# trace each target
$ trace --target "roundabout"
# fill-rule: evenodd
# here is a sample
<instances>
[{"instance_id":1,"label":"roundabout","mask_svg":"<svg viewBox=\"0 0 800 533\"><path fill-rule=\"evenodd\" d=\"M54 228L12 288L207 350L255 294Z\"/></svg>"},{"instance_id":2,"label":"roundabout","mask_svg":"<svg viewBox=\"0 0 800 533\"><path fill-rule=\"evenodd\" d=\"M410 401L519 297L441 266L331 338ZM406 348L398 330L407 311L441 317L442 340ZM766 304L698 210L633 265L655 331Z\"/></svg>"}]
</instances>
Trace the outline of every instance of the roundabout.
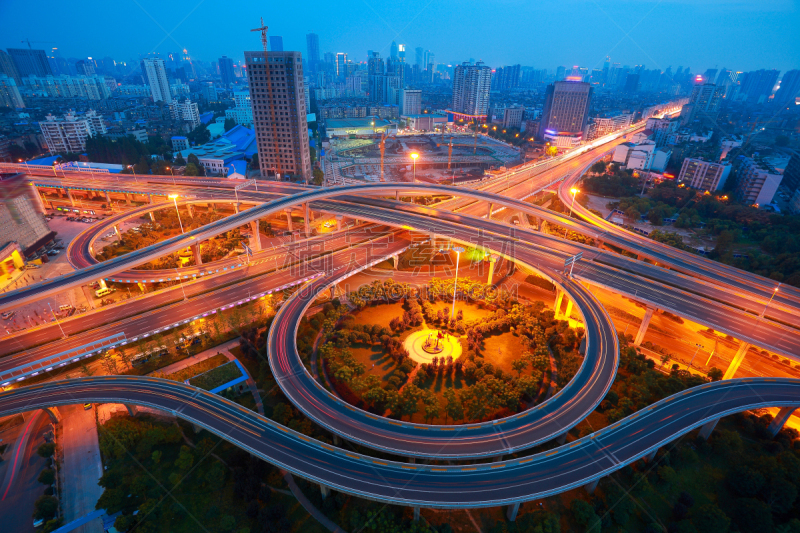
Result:
<instances>
[{"instance_id":1,"label":"roundabout","mask_svg":"<svg viewBox=\"0 0 800 533\"><path fill-rule=\"evenodd\" d=\"M403 344L405 349L409 352L411 359L420 364L430 364L435 357L443 361L451 359L455 361L462 355L462 346L458 339L452 335L446 332L433 329L425 329L420 331L413 333L406 338Z\"/></svg>"}]
</instances>

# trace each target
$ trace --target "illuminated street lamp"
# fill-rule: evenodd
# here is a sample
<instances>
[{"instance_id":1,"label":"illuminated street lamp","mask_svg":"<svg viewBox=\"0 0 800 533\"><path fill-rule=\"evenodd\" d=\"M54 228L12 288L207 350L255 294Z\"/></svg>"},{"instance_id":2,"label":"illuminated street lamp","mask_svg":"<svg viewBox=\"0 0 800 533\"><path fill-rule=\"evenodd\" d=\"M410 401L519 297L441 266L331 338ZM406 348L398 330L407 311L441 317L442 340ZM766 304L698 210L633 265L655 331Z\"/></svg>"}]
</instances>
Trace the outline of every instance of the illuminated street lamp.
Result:
<instances>
[{"instance_id":1,"label":"illuminated street lamp","mask_svg":"<svg viewBox=\"0 0 800 533\"><path fill-rule=\"evenodd\" d=\"M570 217L572 217L572 211L573 209L576 196L580 191L580 190L574 187L570 189L570 192L573 196L573 200L571 204L570 213Z\"/></svg>"},{"instance_id":2,"label":"illuminated street lamp","mask_svg":"<svg viewBox=\"0 0 800 533\"><path fill-rule=\"evenodd\" d=\"M135 172L135 170L134 165L128 165L128 168L131 169L134 176L135 182L138 182Z\"/></svg>"},{"instance_id":3,"label":"illuminated street lamp","mask_svg":"<svg viewBox=\"0 0 800 533\"><path fill-rule=\"evenodd\" d=\"M54 318L63 336L63 338L67 338L67 334L64 331L55 313L54 313L50 304L50 302L48 302L48 308L50 309L51 313L51 314Z\"/></svg>"},{"instance_id":4,"label":"illuminated street lamp","mask_svg":"<svg viewBox=\"0 0 800 533\"><path fill-rule=\"evenodd\" d=\"M464 252L464 248L457 246L452 248L457 254L457 260L455 274L454 285L453 302L452 306L451 319L455 319L455 306L457 289L458 273L460 253Z\"/></svg>"},{"instance_id":5,"label":"illuminated street lamp","mask_svg":"<svg viewBox=\"0 0 800 533\"><path fill-rule=\"evenodd\" d=\"M171 194L170 196L169 194L169 198L174 200L176 211L178 217L181 230L182 234L184 233L184 230L182 226L182 223L179 211L177 204L177 199L178 195L176 194Z\"/></svg>"},{"instance_id":6,"label":"illuminated street lamp","mask_svg":"<svg viewBox=\"0 0 800 533\"><path fill-rule=\"evenodd\" d=\"M777 294L780 283L774 290L772 295L771 296L764 309L759 316L759 319L764 317L765 314L775 295Z\"/></svg>"},{"instance_id":7,"label":"illuminated street lamp","mask_svg":"<svg viewBox=\"0 0 800 533\"><path fill-rule=\"evenodd\" d=\"M173 185L175 185L175 179L174 172L172 168L172 167L167 166L169 167L165 167L170 170L172 175L173 181Z\"/></svg>"},{"instance_id":8,"label":"illuminated street lamp","mask_svg":"<svg viewBox=\"0 0 800 533\"><path fill-rule=\"evenodd\" d=\"M410 154L411 157L413 161L413 180L415 184L416 182L416 161L419 156L419 154L415 152Z\"/></svg>"}]
</instances>

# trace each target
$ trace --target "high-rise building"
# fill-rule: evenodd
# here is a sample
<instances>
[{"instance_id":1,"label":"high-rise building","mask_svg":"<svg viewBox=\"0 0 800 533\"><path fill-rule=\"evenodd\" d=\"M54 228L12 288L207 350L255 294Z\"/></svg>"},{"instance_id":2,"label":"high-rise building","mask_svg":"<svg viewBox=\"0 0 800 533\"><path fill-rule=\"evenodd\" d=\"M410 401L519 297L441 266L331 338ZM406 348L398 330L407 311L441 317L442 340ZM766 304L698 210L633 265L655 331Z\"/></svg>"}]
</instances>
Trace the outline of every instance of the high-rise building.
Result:
<instances>
[{"instance_id":1,"label":"high-rise building","mask_svg":"<svg viewBox=\"0 0 800 533\"><path fill-rule=\"evenodd\" d=\"M715 122L717 118L722 97L722 88L710 83L702 83L702 78L693 88L689 103L683 106L680 115L684 125L688 124L697 120L711 122Z\"/></svg>"},{"instance_id":2,"label":"high-rise building","mask_svg":"<svg viewBox=\"0 0 800 533\"><path fill-rule=\"evenodd\" d=\"M393 59L397 59L398 57L398 46L396 42L394 41L393 40L390 46L390 58Z\"/></svg>"},{"instance_id":3,"label":"high-rise building","mask_svg":"<svg viewBox=\"0 0 800 533\"><path fill-rule=\"evenodd\" d=\"M23 79L23 86L37 95L59 98L79 98L91 100L97 100L108 99L111 95L111 91L104 77L95 75L91 76L50 76L44 77L30 76Z\"/></svg>"},{"instance_id":4,"label":"high-rise building","mask_svg":"<svg viewBox=\"0 0 800 533\"><path fill-rule=\"evenodd\" d=\"M792 70L785 73L782 78L779 90L775 94L773 102L780 105L794 104L795 100L800 94L800 70Z\"/></svg>"},{"instance_id":5,"label":"high-rise building","mask_svg":"<svg viewBox=\"0 0 800 533\"><path fill-rule=\"evenodd\" d=\"M415 64L419 66L421 71L426 68L426 64L423 62L424 58L424 49L421 47L415 47Z\"/></svg>"},{"instance_id":6,"label":"high-rise building","mask_svg":"<svg viewBox=\"0 0 800 533\"><path fill-rule=\"evenodd\" d=\"M625 80L624 92L631 94L638 92L640 78L640 74L628 73Z\"/></svg>"},{"instance_id":7,"label":"high-rise building","mask_svg":"<svg viewBox=\"0 0 800 533\"><path fill-rule=\"evenodd\" d=\"M779 71L774 69L770 70L760 69L762 70L747 72L742 75L740 94L746 95L746 101L753 103L763 103L769 98L776 83L779 75Z\"/></svg>"},{"instance_id":8,"label":"high-rise building","mask_svg":"<svg viewBox=\"0 0 800 533\"><path fill-rule=\"evenodd\" d=\"M693 158L685 158L677 181L695 189L706 191L715 191L723 187L727 177L726 168L729 169L730 165L724 165Z\"/></svg>"},{"instance_id":9,"label":"high-rise building","mask_svg":"<svg viewBox=\"0 0 800 533\"><path fill-rule=\"evenodd\" d=\"M44 50L19 49L13 48L8 48L7 50L15 65L20 77L24 77L32 75L44 77L53 74L46 54Z\"/></svg>"},{"instance_id":10,"label":"high-rise building","mask_svg":"<svg viewBox=\"0 0 800 533\"><path fill-rule=\"evenodd\" d=\"M223 56L218 60L219 72L220 70L221 81L223 85L228 86L234 84L235 80L235 75L233 65L233 59Z\"/></svg>"},{"instance_id":11,"label":"high-rise building","mask_svg":"<svg viewBox=\"0 0 800 533\"><path fill-rule=\"evenodd\" d=\"M566 67L562 66L558 66L556 70L556 75L555 77L556 81L563 81L566 76Z\"/></svg>"},{"instance_id":12,"label":"high-rise building","mask_svg":"<svg viewBox=\"0 0 800 533\"><path fill-rule=\"evenodd\" d=\"M800 189L800 151L794 150L784 170L782 185L789 191L790 195Z\"/></svg>"},{"instance_id":13,"label":"high-rise building","mask_svg":"<svg viewBox=\"0 0 800 533\"><path fill-rule=\"evenodd\" d=\"M174 120L180 120L185 122L189 125L190 129L194 129L200 125L198 105L187 98L185 100L181 101L177 99L170 104L170 111L171 115Z\"/></svg>"},{"instance_id":14,"label":"high-rise building","mask_svg":"<svg viewBox=\"0 0 800 533\"><path fill-rule=\"evenodd\" d=\"M107 133L106 127L101 117L91 110L82 115L76 115L71 111L61 118L48 114L45 120L38 123L50 153L82 153L85 149L86 140L90 137Z\"/></svg>"},{"instance_id":15,"label":"high-rise building","mask_svg":"<svg viewBox=\"0 0 800 533\"><path fill-rule=\"evenodd\" d=\"M315 71L320 60L319 41L319 36L315 33L310 33L306 35L307 45L307 61L310 68Z\"/></svg>"},{"instance_id":16,"label":"high-rise building","mask_svg":"<svg viewBox=\"0 0 800 533\"><path fill-rule=\"evenodd\" d=\"M51 240L55 235L49 228L38 207L40 200L35 200L32 196L36 192L23 190L17 192L9 191L12 195L5 198L0 204L0 242L4 248L8 242L16 242L22 250L35 246L34 250L40 245L48 242L47 236ZM2 273L7 267L3 265Z\"/></svg>"},{"instance_id":17,"label":"high-rise building","mask_svg":"<svg viewBox=\"0 0 800 533\"><path fill-rule=\"evenodd\" d=\"M4 107L13 109L25 107L24 102L14 79L4 74L0 74L0 107Z\"/></svg>"},{"instance_id":18,"label":"high-rise building","mask_svg":"<svg viewBox=\"0 0 800 533\"><path fill-rule=\"evenodd\" d=\"M383 102L388 98L387 91L387 85L384 66L384 62L379 53L373 51L368 59L367 71L368 73L368 97L370 102Z\"/></svg>"},{"instance_id":19,"label":"high-rise building","mask_svg":"<svg viewBox=\"0 0 800 533\"><path fill-rule=\"evenodd\" d=\"M165 67L164 60L159 58L142 59L141 66L142 72L150 88L152 98L154 102L164 101L167 105L172 102L172 97Z\"/></svg>"},{"instance_id":20,"label":"high-rise building","mask_svg":"<svg viewBox=\"0 0 800 533\"><path fill-rule=\"evenodd\" d=\"M557 81L552 84L548 85L545 96L545 101L539 131L540 138L543 139L547 136L563 135L580 140L588 123L588 116L593 90L589 83L574 81Z\"/></svg>"},{"instance_id":21,"label":"high-rise building","mask_svg":"<svg viewBox=\"0 0 800 533\"><path fill-rule=\"evenodd\" d=\"M301 177L308 182L311 177L311 167L304 90L302 57L300 52L286 51L282 52L269 52L265 58L264 52L244 52L250 89L261 176L276 175L280 178L287 174Z\"/></svg>"},{"instance_id":22,"label":"high-rise building","mask_svg":"<svg viewBox=\"0 0 800 533\"><path fill-rule=\"evenodd\" d=\"M400 95L399 110L401 115L414 115L421 114L422 110L421 106L422 94L421 90L402 89Z\"/></svg>"},{"instance_id":23,"label":"high-rise building","mask_svg":"<svg viewBox=\"0 0 800 533\"><path fill-rule=\"evenodd\" d=\"M18 72L13 60L4 50L0 49L0 73L7 76L12 79L16 82L18 86L21 85L21 78Z\"/></svg>"},{"instance_id":24,"label":"high-rise building","mask_svg":"<svg viewBox=\"0 0 800 533\"><path fill-rule=\"evenodd\" d=\"M95 75L95 70L93 62L85 60L80 60L76 62L75 67L78 75L82 75L89 76Z\"/></svg>"},{"instance_id":25,"label":"high-rise building","mask_svg":"<svg viewBox=\"0 0 800 533\"><path fill-rule=\"evenodd\" d=\"M485 117L488 111L489 101L489 93L491 85L491 68L479 61L475 64L465 62L455 67L453 82L453 93L451 111L460 114Z\"/></svg>"},{"instance_id":26,"label":"high-rise building","mask_svg":"<svg viewBox=\"0 0 800 533\"><path fill-rule=\"evenodd\" d=\"M515 88L519 86L521 65L517 64L517 65L501 67L496 69L493 79L492 85L492 89L499 90L507 90Z\"/></svg>"},{"instance_id":27,"label":"high-rise building","mask_svg":"<svg viewBox=\"0 0 800 533\"><path fill-rule=\"evenodd\" d=\"M766 205L772 201L776 192L784 176L763 159L755 159L746 157L739 167L736 194L740 201L750 204Z\"/></svg>"},{"instance_id":28,"label":"high-rise building","mask_svg":"<svg viewBox=\"0 0 800 533\"><path fill-rule=\"evenodd\" d=\"M269 36L269 50L278 52L283 51L283 40L282 36Z\"/></svg>"},{"instance_id":29,"label":"high-rise building","mask_svg":"<svg viewBox=\"0 0 800 533\"><path fill-rule=\"evenodd\" d=\"M233 119L236 124L242 125L248 127L252 127L253 119L250 95L249 91L238 91L233 94L235 107L231 109L225 109L225 115L226 119Z\"/></svg>"},{"instance_id":30,"label":"high-rise building","mask_svg":"<svg viewBox=\"0 0 800 533\"><path fill-rule=\"evenodd\" d=\"M336 74L337 78L345 79L347 73L346 71L347 57L347 53L336 53L336 65L335 63L336 70Z\"/></svg>"}]
</instances>

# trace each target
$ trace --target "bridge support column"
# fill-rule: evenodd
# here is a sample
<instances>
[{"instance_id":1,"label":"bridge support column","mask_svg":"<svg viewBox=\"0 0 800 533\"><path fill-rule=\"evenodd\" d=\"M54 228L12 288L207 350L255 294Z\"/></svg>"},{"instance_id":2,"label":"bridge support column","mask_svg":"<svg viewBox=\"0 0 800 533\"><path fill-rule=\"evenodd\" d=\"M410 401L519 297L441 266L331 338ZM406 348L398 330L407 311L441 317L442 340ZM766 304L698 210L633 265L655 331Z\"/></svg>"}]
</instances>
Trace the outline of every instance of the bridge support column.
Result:
<instances>
[{"instance_id":1,"label":"bridge support column","mask_svg":"<svg viewBox=\"0 0 800 533\"><path fill-rule=\"evenodd\" d=\"M418 522L420 518L420 507L413 507L414 516L413 518L414 522Z\"/></svg>"},{"instance_id":2,"label":"bridge support column","mask_svg":"<svg viewBox=\"0 0 800 533\"><path fill-rule=\"evenodd\" d=\"M517 502L512 504L507 508L507 519L512 522L514 522L516 518L520 505L520 504L521 503Z\"/></svg>"},{"instance_id":3,"label":"bridge support column","mask_svg":"<svg viewBox=\"0 0 800 533\"><path fill-rule=\"evenodd\" d=\"M122 241L122 237L117 225L114 225L113 227L114 231L116 234L118 239Z\"/></svg>"},{"instance_id":4,"label":"bridge support column","mask_svg":"<svg viewBox=\"0 0 800 533\"><path fill-rule=\"evenodd\" d=\"M567 303L567 306L564 317L564 320L569 320L573 306L573 302L570 298Z\"/></svg>"},{"instance_id":5,"label":"bridge support column","mask_svg":"<svg viewBox=\"0 0 800 533\"><path fill-rule=\"evenodd\" d=\"M493 210L493 204L491 201L488 205L488 210L487 219L491 219L492 214Z\"/></svg>"},{"instance_id":6,"label":"bridge support column","mask_svg":"<svg viewBox=\"0 0 800 533\"><path fill-rule=\"evenodd\" d=\"M197 434L204 429L200 427L200 426L193 423L192 422L192 427L195 434Z\"/></svg>"},{"instance_id":7,"label":"bridge support column","mask_svg":"<svg viewBox=\"0 0 800 533\"><path fill-rule=\"evenodd\" d=\"M107 285L105 279L100 278L98 281L100 288L107 288Z\"/></svg>"},{"instance_id":8,"label":"bridge support column","mask_svg":"<svg viewBox=\"0 0 800 533\"><path fill-rule=\"evenodd\" d=\"M200 248L200 243L196 243L190 246L192 251L195 264L195 266L199 266L203 264L202 261L201 253Z\"/></svg>"},{"instance_id":9,"label":"bridge support column","mask_svg":"<svg viewBox=\"0 0 800 533\"><path fill-rule=\"evenodd\" d=\"M644 460L649 463L652 463L656 456L658 452L658 448L656 448L645 456L644 455Z\"/></svg>"},{"instance_id":10,"label":"bridge support column","mask_svg":"<svg viewBox=\"0 0 800 533\"><path fill-rule=\"evenodd\" d=\"M186 207L190 218L193 219L194 217L192 204L186 204Z\"/></svg>"},{"instance_id":11,"label":"bridge support column","mask_svg":"<svg viewBox=\"0 0 800 533\"><path fill-rule=\"evenodd\" d=\"M707 441L719 421L719 417L706 423L701 427L698 436Z\"/></svg>"},{"instance_id":12,"label":"bridge support column","mask_svg":"<svg viewBox=\"0 0 800 533\"><path fill-rule=\"evenodd\" d=\"M304 228L306 237L311 237L310 220L310 215L311 215L308 201L304 205Z\"/></svg>"},{"instance_id":13,"label":"bridge support column","mask_svg":"<svg viewBox=\"0 0 800 533\"><path fill-rule=\"evenodd\" d=\"M57 407L50 407L42 409L48 416L53 424L55 425L59 423L62 417L59 412Z\"/></svg>"},{"instance_id":14,"label":"bridge support column","mask_svg":"<svg viewBox=\"0 0 800 533\"><path fill-rule=\"evenodd\" d=\"M332 285L329 289L330 293L330 298L332 301L335 297L337 287L336 285ZM335 437L335 439L338 439L338 437Z\"/></svg>"},{"instance_id":15,"label":"bridge support column","mask_svg":"<svg viewBox=\"0 0 800 533\"><path fill-rule=\"evenodd\" d=\"M68 188L66 188L64 189L72 207L76 206L75 205L75 201L73 196L71 192Z\"/></svg>"},{"instance_id":16,"label":"bridge support column","mask_svg":"<svg viewBox=\"0 0 800 533\"><path fill-rule=\"evenodd\" d=\"M254 248L257 252L262 250L262 245L260 235L259 224L260 226L259 220L255 220L250 223L251 227L251 231L253 235L255 242L255 248Z\"/></svg>"},{"instance_id":17,"label":"bridge support column","mask_svg":"<svg viewBox=\"0 0 800 533\"><path fill-rule=\"evenodd\" d=\"M398 201L400 200L399 194L399 190L396 190L395 193L395 200Z\"/></svg>"},{"instance_id":18,"label":"bridge support column","mask_svg":"<svg viewBox=\"0 0 800 533\"><path fill-rule=\"evenodd\" d=\"M235 213L238 214L239 212L239 204L238 202L234 202L233 205Z\"/></svg>"},{"instance_id":19,"label":"bridge support column","mask_svg":"<svg viewBox=\"0 0 800 533\"><path fill-rule=\"evenodd\" d=\"M656 309L648 306L645 314L634 341L634 345L638 347L642 343L647 330L651 319Z\"/></svg>"},{"instance_id":20,"label":"bridge support column","mask_svg":"<svg viewBox=\"0 0 800 533\"><path fill-rule=\"evenodd\" d=\"M156 222L155 221L154 213L151 211L148 213L150 218L152 222Z\"/></svg>"},{"instance_id":21,"label":"bridge support column","mask_svg":"<svg viewBox=\"0 0 800 533\"><path fill-rule=\"evenodd\" d=\"M286 209L285 211L287 220L288 230L293 233L293 223L291 213L291 209Z\"/></svg>"},{"instance_id":22,"label":"bridge support column","mask_svg":"<svg viewBox=\"0 0 800 533\"><path fill-rule=\"evenodd\" d=\"M564 296L564 292L559 289L558 291L554 308L555 312L555 318L558 319L560 315L560 310L563 300Z\"/></svg>"},{"instance_id":23,"label":"bridge support column","mask_svg":"<svg viewBox=\"0 0 800 533\"><path fill-rule=\"evenodd\" d=\"M131 197L132 195L128 193L126 193L125 192L124 197L125 195L126 205L130 206L131 204Z\"/></svg>"},{"instance_id":24,"label":"bridge support column","mask_svg":"<svg viewBox=\"0 0 800 533\"><path fill-rule=\"evenodd\" d=\"M336 230L337 232L341 230L342 228L343 216L339 215L337 215L335 216L336 224Z\"/></svg>"},{"instance_id":25,"label":"bridge support column","mask_svg":"<svg viewBox=\"0 0 800 533\"><path fill-rule=\"evenodd\" d=\"M153 204L155 203L153 199L153 195L149 193L147 194L148 198L148 202L149 204Z\"/></svg>"},{"instance_id":26,"label":"bridge support column","mask_svg":"<svg viewBox=\"0 0 800 533\"><path fill-rule=\"evenodd\" d=\"M743 361L750 347L750 343L742 342L738 350L725 373L722 379L732 379L739 367Z\"/></svg>"},{"instance_id":27,"label":"bridge support column","mask_svg":"<svg viewBox=\"0 0 800 533\"><path fill-rule=\"evenodd\" d=\"M585 490L590 494L593 494L596 489L599 482L599 479L597 479L593 481L584 485Z\"/></svg>"},{"instance_id":28,"label":"bridge support column","mask_svg":"<svg viewBox=\"0 0 800 533\"><path fill-rule=\"evenodd\" d=\"M111 209L111 199L109 193L106 191L104 191L105 199L106 199L106 203L109 209Z\"/></svg>"},{"instance_id":29,"label":"bridge support column","mask_svg":"<svg viewBox=\"0 0 800 533\"><path fill-rule=\"evenodd\" d=\"M491 285L493 280L493 276L495 267L498 257L491 254L488 259L489 263L489 269L487 281L487 285Z\"/></svg>"},{"instance_id":30,"label":"bridge support column","mask_svg":"<svg viewBox=\"0 0 800 533\"><path fill-rule=\"evenodd\" d=\"M782 407L779 412L773 420L768 427L768 431L771 437L775 438L774 437L778 434L797 408L796 406Z\"/></svg>"},{"instance_id":31,"label":"bridge support column","mask_svg":"<svg viewBox=\"0 0 800 533\"><path fill-rule=\"evenodd\" d=\"M330 494L330 488L324 485L320 485L321 494L324 501Z\"/></svg>"},{"instance_id":32,"label":"bridge support column","mask_svg":"<svg viewBox=\"0 0 800 533\"><path fill-rule=\"evenodd\" d=\"M138 410L136 406L131 404L124 404L125 407L131 417L134 417L138 415Z\"/></svg>"},{"instance_id":33,"label":"bridge support column","mask_svg":"<svg viewBox=\"0 0 800 533\"><path fill-rule=\"evenodd\" d=\"M557 437L556 440L557 444L561 445L565 444L568 434L568 432L564 432L564 433Z\"/></svg>"},{"instance_id":34,"label":"bridge support column","mask_svg":"<svg viewBox=\"0 0 800 533\"><path fill-rule=\"evenodd\" d=\"M342 442L341 438L337 435L333 435L333 441L334 445L339 446L341 446Z\"/></svg>"}]
</instances>

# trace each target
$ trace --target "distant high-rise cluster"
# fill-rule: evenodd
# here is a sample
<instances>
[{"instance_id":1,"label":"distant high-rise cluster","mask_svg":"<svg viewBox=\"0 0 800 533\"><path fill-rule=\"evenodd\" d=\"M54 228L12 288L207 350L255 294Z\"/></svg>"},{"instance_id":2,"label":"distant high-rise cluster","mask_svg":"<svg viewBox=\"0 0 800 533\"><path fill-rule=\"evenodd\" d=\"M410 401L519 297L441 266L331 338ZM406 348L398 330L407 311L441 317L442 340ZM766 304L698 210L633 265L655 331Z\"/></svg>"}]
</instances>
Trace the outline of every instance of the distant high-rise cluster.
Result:
<instances>
[{"instance_id":1,"label":"distant high-rise cluster","mask_svg":"<svg viewBox=\"0 0 800 533\"><path fill-rule=\"evenodd\" d=\"M226 86L230 86L235 83L235 74L233 64L233 60L223 55L218 61L218 66L220 73L222 84Z\"/></svg>"},{"instance_id":2,"label":"distant high-rise cluster","mask_svg":"<svg viewBox=\"0 0 800 533\"><path fill-rule=\"evenodd\" d=\"M170 86L165 67L164 60L159 58L151 58L149 59L143 59L141 63L142 72L146 79L150 88L151 94L154 102L162 101L167 104L172 103L172 96L170 90Z\"/></svg>"}]
</instances>

